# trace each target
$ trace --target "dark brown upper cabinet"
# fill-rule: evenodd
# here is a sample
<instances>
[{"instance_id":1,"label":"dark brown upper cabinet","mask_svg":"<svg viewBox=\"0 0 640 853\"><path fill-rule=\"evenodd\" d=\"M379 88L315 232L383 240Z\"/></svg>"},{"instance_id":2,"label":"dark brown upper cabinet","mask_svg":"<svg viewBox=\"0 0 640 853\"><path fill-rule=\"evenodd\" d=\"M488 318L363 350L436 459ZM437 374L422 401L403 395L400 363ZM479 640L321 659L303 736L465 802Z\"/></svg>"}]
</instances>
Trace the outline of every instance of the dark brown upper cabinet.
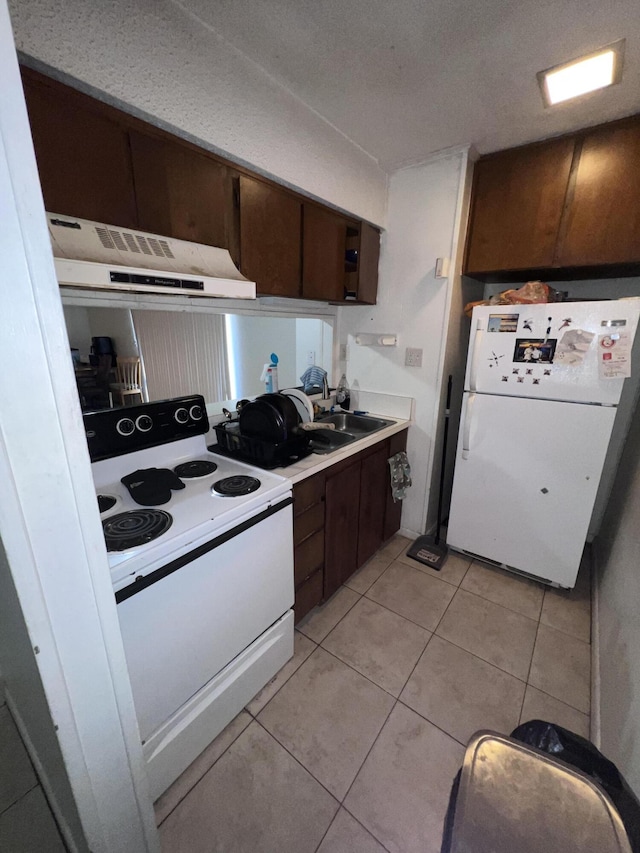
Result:
<instances>
[{"instance_id":1,"label":"dark brown upper cabinet","mask_svg":"<svg viewBox=\"0 0 640 853\"><path fill-rule=\"evenodd\" d=\"M228 248L232 241L233 186L226 167L209 156L191 148L179 141L166 140L130 130L130 139L139 227L144 230L194 242Z\"/></svg>"},{"instance_id":2,"label":"dark brown upper cabinet","mask_svg":"<svg viewBox=\"0 0 640 853\"><path fill-rule=\"evenodd\" d=\"M552 265L570 175L575 143L573 138L564 138L502 152L480 159L475 167L471 211L464 271L470 275L495 271L529 269L548 267Z\"/></svg>"},{"instance_id":3,"label":"dark brown upper cabinet","mask_svg":"<svg viewBox=\"0 0 640 853\"><path fill-rule=\"evenodd\" d=\"M302 203L295 195L264 182L240 175L240 268L243 275L256 282L258 293L298 298L301 294L301 239Z\"/></svg>"},{"instance_id":4,"label":"dark brown upper cabinet","mask_svg":"<svg viewBox=\"0 0 640 853\"><path fill-rule=\"evenodd\" d=\"M303 236L302 297L318 300L340 301L344 298L345 278L345 258L347 235L347 220L332 211L311 203L303 203Z\"/></svg>"},{"instance_id":5,"label":"dark brown upper cabinet","mask_svg":"<svg viewBox=\"0 0 640 853\"><path fill-rule=\"evenodd\" d=\"M637 119L597 128L584 136L573 190L556 259L556 265L564 267L633 263L640 263L640 123Z\"/></svg>"},{"instance_id":6,"label":"dark brown upper cabinet","mask_svg":"<svg viewBox=\"0 0 640 853\"><path fill-rule=\"evenodd\" d=\"M350 226L347 230L345 289L344 300L375 305L377 297L378 268L380 249L380 231L364 221Z\"/></svg>"},{"instance_id":7,"label":"dark brown upper cabinet","mask_svg":"<svg viewBox=\"0 0 640 853\"><path fill-rule=\"evenodd\" d=\"M41 184L48 211L226 248L245 276L256 282L259 294L339 302L376 303L380 233L373 227L310 200L267 179L261 178L213 153L28 68L21 69Z\"/></svg>"},{"instance_id":8,"label":"dark brown upper cabinet","mask_svg":"<svg viewBox=\"0 0 640 853\"><path fill-rule=\"evenodd\" d=\"M45 206L51 212L132 228L138 225L127 129L103 114L101 103L24 69L23 84Z\"/></svg>"}]
</instances>

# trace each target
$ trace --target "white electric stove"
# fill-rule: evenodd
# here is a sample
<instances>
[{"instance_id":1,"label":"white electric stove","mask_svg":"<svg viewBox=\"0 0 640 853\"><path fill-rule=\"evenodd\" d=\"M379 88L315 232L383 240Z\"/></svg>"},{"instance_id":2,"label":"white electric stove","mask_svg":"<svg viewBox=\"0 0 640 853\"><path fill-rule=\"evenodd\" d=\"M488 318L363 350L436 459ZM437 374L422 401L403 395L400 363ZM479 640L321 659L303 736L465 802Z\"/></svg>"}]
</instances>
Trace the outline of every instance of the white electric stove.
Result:
<instances>
[{"instance_id":1,"label":"white electric stove","mask_svg":"<svg viewBox=\"0 0 640 853\"><path fill-rule=\"evenodd\" d=\"M205 437L208 427L203 397L194 396L87 414L84 419L118 613L153 799L169 786L293 654L293 542L291 485L285 478L208 451Z\"/></svg>"}]
</instances>

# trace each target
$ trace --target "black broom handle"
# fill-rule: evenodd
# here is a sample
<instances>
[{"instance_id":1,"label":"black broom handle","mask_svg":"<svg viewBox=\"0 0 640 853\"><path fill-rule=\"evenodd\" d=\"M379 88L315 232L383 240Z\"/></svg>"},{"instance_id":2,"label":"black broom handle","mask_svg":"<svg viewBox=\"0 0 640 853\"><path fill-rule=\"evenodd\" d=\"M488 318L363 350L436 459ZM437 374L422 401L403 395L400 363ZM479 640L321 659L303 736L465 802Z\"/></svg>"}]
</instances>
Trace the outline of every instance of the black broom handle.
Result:
<instances>
[{"instance_id":1,"label":"black broom handle","mask_svg":"<svg viewBox=\"0 0 640 853\"><path fill-rule=\"evenodd\" d=\"M442 519L442 508L444 491L445 473L446 457L448 434L453 377L449 374L448 379L446 403L441 466L439 486L438 506L437 517L437 526L435 538L435 545L439 544Z\"/></svg>"}]
</instances>

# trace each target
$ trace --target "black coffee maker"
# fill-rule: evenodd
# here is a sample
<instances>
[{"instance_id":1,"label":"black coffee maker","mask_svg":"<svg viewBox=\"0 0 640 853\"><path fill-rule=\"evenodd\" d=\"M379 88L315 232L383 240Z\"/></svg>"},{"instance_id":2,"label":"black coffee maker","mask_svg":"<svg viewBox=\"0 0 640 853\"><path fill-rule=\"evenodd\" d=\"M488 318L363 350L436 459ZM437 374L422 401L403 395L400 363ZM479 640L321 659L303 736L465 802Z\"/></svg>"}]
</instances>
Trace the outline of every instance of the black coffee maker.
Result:
<instances>
[{"instance_id":1,"label":"black coffee maker","mask_svg":"<svg viewBox=\"0 0 640 853\"><path fill-rule=\"evenodd\" d=\"M92 337L91 351L89 358L90 364L93 366L98 366L101 355L110 355L112 359L112 367L116 367L116 359L117 355L114 349L111 337L101 336Z\"/></svg>"}]
</instances>

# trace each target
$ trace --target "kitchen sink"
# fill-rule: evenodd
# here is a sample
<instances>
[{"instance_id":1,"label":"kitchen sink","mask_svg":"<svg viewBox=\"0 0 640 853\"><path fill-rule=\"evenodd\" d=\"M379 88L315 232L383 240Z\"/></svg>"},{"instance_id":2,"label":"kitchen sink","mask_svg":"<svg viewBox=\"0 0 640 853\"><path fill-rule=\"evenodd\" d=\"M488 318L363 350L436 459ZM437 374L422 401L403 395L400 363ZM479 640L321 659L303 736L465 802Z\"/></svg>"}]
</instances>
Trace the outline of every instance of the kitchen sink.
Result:
<instances>
[{"instance_id":1,"label":"kitchen sink","mask_svg":"<svg viewBox=\"0 0 640 853\"><path fill-rule=\"evenodd\" d=\"M325 454L333 452L342 447L394 423L390 420L345 412L338 412L321 416L315 420L318 424L333 424L332 428L322 429L324 428L314 429L311 433L311 447L314 453Z\"/></svg>"},{"instance_id":2,"label":"kitchen sink","mask_svg":"<svg viewBox=\"0 0 640 853\"><path fill-rule=\"evenodd\" d=\"M317 421L323 423L330 423L334 425L335 430L343 434L347 433L359 438L363 436L380 430L392 424L393 421L365 415L359 415L347 412L338 412L318 417Z\"/></svg>"},{"instance_id":3,"label":"kitchen sink","mask_svg":"<svg viewBox=\"0 0 640 853\"><path fill-rule=\"evenodd\" d=\"M328 454L356 440L358 436L332 429L314 429L310 434L310 445L314 453L321 454Z\"/></svg>"}]
</instances>

